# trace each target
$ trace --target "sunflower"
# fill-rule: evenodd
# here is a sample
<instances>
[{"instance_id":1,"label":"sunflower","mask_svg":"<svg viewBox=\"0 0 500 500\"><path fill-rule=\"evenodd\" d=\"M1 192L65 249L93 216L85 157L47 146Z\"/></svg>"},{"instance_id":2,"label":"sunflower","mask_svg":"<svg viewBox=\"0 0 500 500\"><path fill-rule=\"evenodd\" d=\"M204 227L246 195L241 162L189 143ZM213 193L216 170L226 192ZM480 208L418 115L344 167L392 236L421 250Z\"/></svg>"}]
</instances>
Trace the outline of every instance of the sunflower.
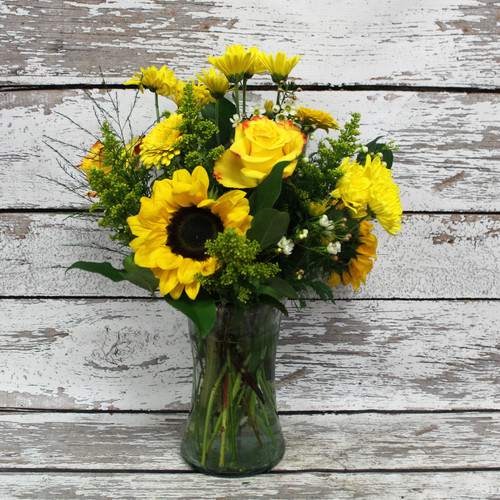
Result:
<instances>
[{"instance_id":1,"label":"sunflower","mask_svg":"<svg viewBox=\"0 0 500 500\"><path fill-rule=\"evenodd\" d=\"M205 169L198 165L191 174L185 169L175 171L172 180L166 179L154 183L151 198L142 197L139 214L127 219L131 231L136 237L130 244L135 253L134 262L140 266L150 268L159 280L159 288L162 295L170 294L173 299L178 299L184 290L190 299L195 299L200 289L200 284L195 277L199 273L205 276L213 274L217 268L216 259L205 254L205 241L214 239L228 227L233 227L240 234L245 234L250 227L252 218L249 214L249 204L244 191L234 190L227 192L216 200L208 198L209 177Z\"/></svg>"},{"instance_id":2,"label":"sunflower","mask_svg":"<svg viewBox=\"0 0 500 500\"><path fill-rule=\"evenodd\" d=\"M154 65L145 69L141 68L141 72L140 74L134 71L135 77L123 84L126 85L137 85L140 91L144 92L144 87L155 93L166 96L170 96L173 89L175 89L178 81L172 70L168 70L165 65L158 70Z\"/></svg>"},{"instance_id":3,"label":"sunflower","mask_svg":"<svg viewBox=\"0 0 500 500\"><path fill-rule=\"evenodd\" d=\"M286 54L280 51L275 56L260 52L260 60L262 64L270 73L273 81L277 84L288 79L288 75L298 62L302 56L294 56L288 59Z\"/></svg>"},{"instance_id":4,"label":"sunflower","mask_svg":"<svg viewBox=\"0 0 500 500\"><path fill-rule=\"evenodd\" d=\"M356 292L361 283L365 284L366 276L371 270L373 266L372 259L376 260L377 239L371 232L374 225L366 221L362 221L359 230L359 240L361 244L356 250L356 257L352 257L348 265L348 270L342 272L342 276L333 271L328 284L332 287L337 286L341 281L344 286L351 284Z\"/></svg>"},{"instance_id":5,"label":"sunflower","mask_svg":"<svg viewBox=\"0 0 500 500\"><path fill-rule=\"evenodd\" d=\"M331 129L338 129L339 125L333 118L330 114L319 110L316 110L305 107L299 107L296 112L296 118L301 122L303 126L315 126L316 128L320 128L328 132L330 128Z\"/></svg>"},{"instance_id":6,"label":"sunflower","mask_svg":"<svg viewBox=\"0 0 500 500\"><path fill-rule=\"evenodd\" d=\"M156 164L158 169L162 166L168 166L171 162L172 158L180 152L176 145L182 139L179 130L182 120L182 115L178 114L174 114L157 124L143 140L141 146L141 160L146 167L150 167Z\"/></svg>"},{"instance_id":7,"label":"sunflower","mask_svg":"<svg viewBox=\"0 0 500 500\"><path fill-rule=\"evenodd\" d=\"M207 57L209 63L222 72L231 83L238 83L248 75L260 68L256 68L256 62L255 62L258 52L255 48L247 50L242 46L233 44L232 46L226 46L226 53L219 57Z\"/></svg>"}]
</instances>

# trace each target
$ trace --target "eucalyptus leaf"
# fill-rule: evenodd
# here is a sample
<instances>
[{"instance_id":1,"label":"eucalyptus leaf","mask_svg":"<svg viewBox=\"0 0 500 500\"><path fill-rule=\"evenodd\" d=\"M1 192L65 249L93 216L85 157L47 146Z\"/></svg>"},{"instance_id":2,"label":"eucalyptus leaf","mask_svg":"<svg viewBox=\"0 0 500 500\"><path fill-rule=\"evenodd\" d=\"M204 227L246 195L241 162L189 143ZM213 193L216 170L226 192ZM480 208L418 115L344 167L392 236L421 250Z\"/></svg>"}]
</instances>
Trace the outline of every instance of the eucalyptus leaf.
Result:
<instances>
[{"instance_id":1,"label":"eucalyptus leaf","mask_svg":"<svg viewBox=\"0 0 500 500\"><path fill-rule=\"evenodd\" d=\"M277 244L281 238L285 235L289 224L290 218L288 213L279 211L272 208L264 208L257 213L253 218L251 227L246 234L247 238L258 241L262 249L265 249L272 245Z\"/></svg>"},{"instance_id":2,"label":"eucalyptus leaf","mask_svg":"<svg viewBox=\"0 0 500 500\"><path fill-rule=\"evenodd\" d=\"M216 308L214 299L208 296L203 296L200 292L194 301L191 299L184 293L176 300L167 295L164 298L167 303L187 316L194 324L198 330L201 339L203 338L209 333L215 322L216 316Z\"/></svg>"}]
</instances>

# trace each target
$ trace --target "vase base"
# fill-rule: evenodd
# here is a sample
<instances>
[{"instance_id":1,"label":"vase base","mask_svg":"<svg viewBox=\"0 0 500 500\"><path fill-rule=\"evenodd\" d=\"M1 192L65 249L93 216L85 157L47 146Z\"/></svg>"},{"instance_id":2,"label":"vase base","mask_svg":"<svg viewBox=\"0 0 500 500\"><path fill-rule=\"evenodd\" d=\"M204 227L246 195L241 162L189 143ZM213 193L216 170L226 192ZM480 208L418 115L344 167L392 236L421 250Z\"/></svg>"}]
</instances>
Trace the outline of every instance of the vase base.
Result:
<instances>
[{"instance_id":1,"label":"vase base","mask_svg":"<svg viewBox=\"0 0 500 500\"><path fill-rule=\"evenodd\" d=\"M186 463L195 470L207 475L223 477L243 477L257 475L268 471L272 469L280 462L283 457L285 449L284 441L282 441L272 448L272 455L262 456L262 450L258 453L251 453L247 455L247 459L239 459L237 463L234 460L227 465L221 466L215 461L212 463L202 464L197 455L193 455L193 450L188 450L184 442L181 448L181 454Z\"/></svg>"}]
</instances>

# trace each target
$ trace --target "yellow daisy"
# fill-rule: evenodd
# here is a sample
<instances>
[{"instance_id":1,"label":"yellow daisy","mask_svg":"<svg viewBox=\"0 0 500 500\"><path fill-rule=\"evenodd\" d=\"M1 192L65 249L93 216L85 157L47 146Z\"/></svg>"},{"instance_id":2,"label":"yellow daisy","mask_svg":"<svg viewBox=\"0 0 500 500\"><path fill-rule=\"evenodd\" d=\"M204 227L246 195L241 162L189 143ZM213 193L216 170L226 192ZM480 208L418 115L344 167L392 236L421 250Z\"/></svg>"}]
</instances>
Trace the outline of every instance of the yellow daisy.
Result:
<instances>
[{"instance_id":1,"label":"yellow daisy","mask_svg":"<svg viewBox=\"0 0 500 500\"><path fill-rule=\"evenodd\" d=\"M338 273L333 272L328 283L332 287L337 286L341 281L344 286L351 284L355 292L363 282L364 285L366 281L366 275L373 269L373 263L372 259L376 260L377 239L371 232L374 225L366 221L362 221L360 225L359 234L359 239L361 244L356 250L357 256L349 261L348 271L343 272L341 277Z\"/></svg>"},{"instance_id":2,"label":"yellow daisy","mask_svg":"<svg viewBox=\"0 0 500 500\"><path fill-rule=\"evenodd\" d=\"M126 85L137 85L140 91L144 92L144 87L160 95L169 96L174 88L175 89L178 81L172 70L168 70L164 65L159 71L154 65L145 69L141 68L141 72L140 74L134 71L135 77L123 84Z\"/></svg>"},{"instance_id":3,"label":"yellow daisy","mask_svg":"<svg viewBox=\"0 0 500 500\"><path fill-rule=\"evenodd\" d=\"M180 152L176 145L182 139L179 130L182 120L182 115L173 113L170 117L157 124L143 140L141 146L141 161L146 167L150 167L156 165L158 169L162 166L168 166L171 162L172 158Z\"/></svg>"},{"instance_id":4,"label":"yellow daisy","mask_svg":"<svg viewBox=\"0 0 500 500\"><path fill-rule=\"evenodd\" d=\"M206 85L201 84L197 84L191 83L193 89L193 93L197 106L203 107L210 102L214 102L215 100L212 96L209 89ZM178 107L182 105L182 100L184 97L185 88L187 84L185 82L179 81L177 85L175 90L173 90L170 96L174 102Z\"/></svg>"},{"instance_id":5,"label":"yellow daisy","mask_svg":"<svg viewBox=\"0 0 500 500\"><path fill-rule=\"evenodd\" d=\"M287 58L286 54L280 51L275 56L260 52L260 58L261 62L271 75L273 82L279 85L281 81L286 81L291 71L296 65L302 56L294 56L290 58Z\"/></svg>"},{"instance_id":6,"label":"yellow daisy","mask_svg":"<svg viewBox=\"0 0 500 500\"><path fill-rule=\"evenodd\" d=\"M330 114L319 110L316 110L305 107L299 107L296 112L296 116L302 124L304 126L308 126L312 125L327 131L327 132L331 129L338 129L339 125L333 118Z\"/></svg>"},{"instance_id":7,"label":"yellow daisy","mask_svg":"<svg viewBox=\"0 0 500 500\"><path fill-rule=\"evenodd\" d=\"M202 69L203 76L198 74L196 75L202 83L204 83L208 88L213 98L219 99L225 96L225 94L231 90L231 86L229 81L226 76L222 73L211 67L208 71Z\"/></svg>"},{"instance_id":8,"label":"yellow daisy","mask_svg":"<svg viewBox=\"0 0 500 500\"><path fill-rule=\"evenodd\" d=\"M208 198L209 177L204 167L197 166L191 175L187 170L174 171L172 180L166 179L154 183L151 198L141 197L141 208L137 216L128 217L127 221L133 234L137 236L130 244L135 253L134 262L140 266L150 268L159 280L159 288L162 295L170 294L173 299L178 299L184 290L189 298L195 300L201 285L196 279L197 272L206 276L214 273L217 268L216 260L205 253L205 241L214 239L228 227L234 227L239 234L245 234L250 227L252 218L249 214L249 204L244 192L240 190L229 191L216 200Z\"/></svg>"},{"instance_id":9,"label":"yellow daisy","mask_svg":"<svg viewBox=\"0 0 500 500\"><path fill-rule=\"evenodd\" d=\"M253 49L247 51L242 45L234 45L230 46L226 46L226 53L219 57L209 57L207 58L210 64L223 73L231 83L238 83L255 69L255 61L258 52Z\"/></svg>"}]
</instances>

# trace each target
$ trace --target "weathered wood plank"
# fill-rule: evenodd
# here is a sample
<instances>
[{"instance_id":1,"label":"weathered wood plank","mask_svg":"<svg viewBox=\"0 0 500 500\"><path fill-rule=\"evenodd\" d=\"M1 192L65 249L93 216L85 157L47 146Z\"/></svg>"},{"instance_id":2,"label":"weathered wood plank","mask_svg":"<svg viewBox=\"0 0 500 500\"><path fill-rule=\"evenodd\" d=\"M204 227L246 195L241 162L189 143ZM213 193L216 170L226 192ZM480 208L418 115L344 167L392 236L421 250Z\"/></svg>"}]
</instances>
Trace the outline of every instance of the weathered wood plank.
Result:
<instances>
[{"instance_id":1,"label":"weathered wood plank","mask_svg":"<svg viewBox=\"0 0 500 500\"><path fill-rule=\"evenodd\" d=\"M257 4L236 0L230 3L207 0L188 1L119 0L112 2L4 0L0 11L1 35L0 75L3 84L50 84L96 82L100 80L101 68L108 79L120 81L141 66L169 64L182 78L189 78L207 64L206 56L222 54L226 44L256 45L268 52L283 51L305 55L295 73L302 83L343 84L380 84L480 86L499 86L498 5L494 2L483 0L427 0L414 5L369 1L328 0L320 2L262 0Z\"/></svg>"},{"instance_id":2,"label":"weathered wood plank","mask_svg":"<svg viewBox=\"0 0 500 500\"><path fill-rule=\"evenodd\" d=\"M431 414L376 414L280 415L287 446L283 460L276 468L277 471L300 471L315 470L336 471L460 469L473 468L498 468L500 464L498 441L500 437L500 413ZM180 456L180 443L187 415L155 414L87 414L30 412L30 413L0 413L0 427L3 439L0 444L0 466L3 470L39 468L47 469L154 470L182 471L190 469Z\"/></svg>"},{"instance_id":3,"label":"weathered wood plank","mask_svg":"<svg viewBox=\"0 0 500 500\"><path fill-rule=\"evenodd\" d=\"M500 168L499 142L500 128L497 118L500 114L500 96L496 94L471 94L379 92L304 92L299 96L303 105L330 111L340 123L346 121L351 112L358 111L362 114L361 140L366 142L383 133L394 139L401 149L396 154L394 175L400 186L403 206L406 211L500 211L500 180L497 174ZM62 115L69 116L98 136L99 128L92 109L92 101L81 91L54 91L8 92L0 93L0 135L10 138L3 145L0 158L8 167L0 170L0 208L56 208L89 206L87 202L63 186L77 187L83 180L73 181L58 164L56 155L44 142L45 135L79 146L82 150L75 150L53 143L73 164L78 164L96 139L80 130ZM152 94L146 93L140 100L133 114L135 133L139 134L151 125L153 106ZM116 92L123 110L129 110L136 93L131 90ZM274 95L270 92L256 92L250 98L251 104L260 104ZM94 90L90 96L111 112L111 107L102 93ZM82 187L76 190L81 194L87 193L89 188ZM165 100L163 105L168 106L169 101Z\"/></svg>"},{"instance_id":4,"label":"weathered wood plank","mask_svg":"<svg viewBox=\"0 0 500 500\"><path fill-rule=\"evenodd\" d=\"M79 499L108 500L112 498L141 500L234 498L239 499L277 498L282 499L321 499L349 500L353 498L374 499L402 498L410 500L423 500L445 498L468 500L498 500L500 487L500 473L496 471L428 473L392 473L388 474L368 473L328 473L324 472L296 473L271 473L249 478L218 478L204 476L200 474L172 473L102 473L96 474L74 473L0 473L0 493L11 499L56 500Z\"/></svg>"},{"instance_id":5,"label":"weathered wood plank","mask_svg":"<svg viewBox=\"0 0 500 500\"><path fill-rule=\"evenodd\" d=\"M279 409L292 411L391 410L500 409L498 301L390 301L340 301L334 306L317 302L301 312L291 309L291 317L283 320L279 345L276 371ZM191 396L191 358L185 318L161 301L130 300L1 300L0 308L2 318L0 332L0 408L31 408L127 410L188 410Z\"/></svg>"},{"instance_id":6,"label":"weathered wood plank","mask_svg":"<svg viewBox=\"0 0 500 500\"><path fill-rule=\"evenodd\" d=\"M390 236L378 226L376 234L379 239L378 260L367 278L367 284L354 293L352 288L338 287L335 292L336 297L351 298L498 298L500 294L500 283L498 279L500 215L484 215L437 214L433 215L408 215L403 222L403 231L396 237ZM107 232L98 227L95 220L63 214L37 213L1 213L0 218L0 246L4 260L0 285L0 294L6 296L147 296L147 292L130 284L115 283L101 276L78 270L65 273L65 269L77 260L103 261L108 260L120 268L122 258L119 254L108 252L98 247L111 247Z\"/></svg>"}]
</instances>

